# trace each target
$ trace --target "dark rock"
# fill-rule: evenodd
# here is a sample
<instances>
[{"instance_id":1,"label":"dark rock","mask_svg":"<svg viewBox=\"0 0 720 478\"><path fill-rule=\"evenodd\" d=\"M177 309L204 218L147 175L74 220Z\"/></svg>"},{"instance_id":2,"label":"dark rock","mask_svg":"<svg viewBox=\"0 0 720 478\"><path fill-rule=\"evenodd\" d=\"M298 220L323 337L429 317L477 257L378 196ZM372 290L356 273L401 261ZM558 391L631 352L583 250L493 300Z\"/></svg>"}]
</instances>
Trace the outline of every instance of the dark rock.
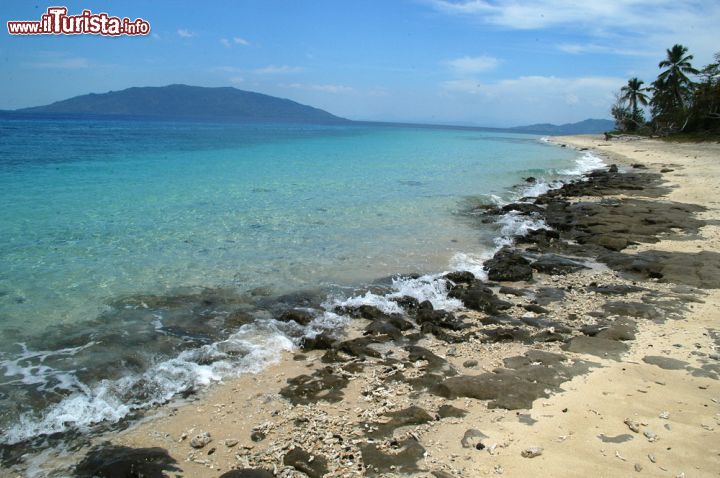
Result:
<instances>
[{"instance_id":1,"label":"dark rock","mask_svg":"<svg viewBox=\"0 0 720 478\"><path fill-rule=\"evenodd\" d=\"M363 460L366 467L366 476L374 476L386 473L393 473L410 474L421 471L419 463L424 457L426 451L418 442L411 438L408 438L397 443L398 450L393 453L387 454L380 450L377 444L371 443L359 444Z\"/></svg>"},{"instance_id":2,"label":"dark rock","mask_svg":"<svg viewBox=\"0 0 720 478\"><path fill-rule=\"evenodd\" d=\"M665 282L688 285L701 288L715 289L720 287L720 253L707 251L702 251L694 254L689 253L658 251L643 251L635 254L613 253L607 253L600 256L599 260L615 270L627 274L631 277L648 278L655 278Z\"/></svg>"},{"instance_id":3,"label":"dark rock","mask_svg":"<svg viewBox=\"0 0 720 478\"><path fill-rule=\"evenodd\" d=\"M253 442L259 442L265 439L266 437L266 433L260 430L253 430L251 433L250 437Z\"/></svg>"},{"instance_id":4,"label":"dark rock","mask_svg":"<svg viewBox=\"0 0 720 478\"><path fill-rule=\"evenodd\" d=\"M482 341L485 342L496 343L501 342L512 342L531 343L530 333L525 329L516 327L508 328L499 327L494 329L487 329L480 332L487 338Z\"/></svg>"},{"instance_id":5,"label":"dark rock","mask_svg":"<svg viewBox=\"0 0 720 478\"><path fill-rule=\"evenodd\" d=\"M478 366L478 361L476 360L465 360L462 365L466 368L474 368Z\"/></svg>"},{"instance_id":6,"label":"dark rock","mask_svg":"<svg viewBox=\"0 0 720 478\"><path fill-rule=\"evenodd\" d=\"M517 296L519 297L527 295L527 291L522 289L514 288L506 286L501 286L498 293L503 294Z\"/></svg>"},{"instance_id":7,"label":"dark rock","mask_svg":"<svg viewBox=\"0 0 720 478\"><path fill-rule=\"evenodd\" d=\"M497 369L491 373L487 373L475 376L460 376L448 378L430 390L436 394L447 398L466 397L489 401L489 408L524 409L531 408L534 400L542 397L547 398L549 392L561 390L560 385L574 376L588 371L591 364L581 361L575 361L571 364L566 363L566 356L531 349L525 355L505 359L505 368Z\"/></svg>"},{"instance_id":8,"label":"dark rock","mask_svg":"<svg viewBox=\"0 0 720 478\"><path fill-rule=\"evenodd\" d=\"M522 203L513 203L505 205L500 209L504 212L518 212L521 214L527 215L538 214L543 213L544 209L536 204L530 203L520 202Z\"/></svg>"},{"instance_id":9,"label":"dark rock","mask_svg":"<svg viewBox=\"0 0 720 478\"><path fill-rule=\"evenodd\" d=\"M475 280L475 276L471 272L465 271L455 271L447 274L445 276L446 279L456 284L470 284Z\"/></svg>"},{"instance_id":10,"label":"dark rock","mask_svg":"<svg viewBox=\"0 0 720 478\"><path fill-rule=\"evenodd\" d=\"M273 478L275 475L271 472L266 470L258 469L237 469L235 470L231 470L222 474L219 478Z\"/></svg>"},{"instance_id":11,"label":"dark rock","mask_svg":"<svg viewBox=\"0 0 720 478\"><path fill-rule=\"evenodd\" d=\"M416 406L411 406L405 409L387 413L386 416L390 417L389 421L378 424L372 424L377 429L367 434L369 437L376 438L390 437L397 428L408 426L414 426L419 425L433 421L433 417L428 412L421 408Z\"/></svg>"},{"instance_id":12,"label":"dark rock","mask_svg":"<svg viewBox=\"0 0 720 478\"><path fill-rule=\"evenodd\" d=\"M382 342L376 337L362 337L341 342L336 346L337 350L354 357L369 357L380 358L381 356L380 352L371 348L370 345L380 343Z\"/></svg>"},{"instance_id":13,"label":"dark rock","mask_svg":"<svg viewBox=\"0 0 720 478\"><path fill-rule=\"evenodd\" d=\"M390 299L399 304L403 309L409 312L412 312L418 309L419 305L419 301L415 298L410 296L403 296Z\"/></svg>"},{"instance_id":14,"label":"dark rock","mask_svg":"<svg viewBox=\"0 0 720 478\"><path fill-rule=\"evenodd\" d=\"M618 169L617 165L613 164L609 166L608 172L611 173L618 173Z\"/></svg>"},{"instance_id":15,"label":"dark rock","mask_svg":"<svg viewBox=\"0 0 720 478\"><path fill-rule=\"evenodd\" d=\"M667 173L675 171L673 170L675 169L667 168L663 168L659 171L662 173Z\"/></svg>"},{"instance_id":16,"label":"dark rock","mask_svg":"<svg viewBox=\"0 0 720 478\"><path fill-rule=\"evenodd\" d=\"M322 332L314 337L304 337L301 339L300 346L303 350L307 351L312 350L327 350L331 349L334 342L330 335L326 332Z\"/></svg>"},{"instance_id":17,"label":"dark rock","mask_svg":"<svg viewBox=\"0 0 720 478\"><path fill-rule=\"evenodd\" d=\"M396 327L392 324L387 321L378 320L374 321L366 327L364 331L364 335L386 335L396 340L402 337L402 332Z\"/></svg>"},{"instance_id":18,"label":"dark rock","mask_svg":"<svg viewBox=\"0 0 720 478\"><path fill-rule=\"evenodd\" d=\"M247 324L254 322L254 317L250 313L240 310L231 312L225 319L224 324L225 328L236 329Z\"/></svg>"},{"instance_id":19,"label":"dark rock","mask_svg":"<svg viewBox=\"0 0 720 478\"><path fill-rule=\"evenodd\" d=\"M549 312L548 310L543 307L536 304L527 304L523 305L523 307L527 311L539 314L545 314Z\"/></svg>"},{"instance_id":20,"label":"dark rock","mask_svg":"<svg viewBox=\"0 0 720 478\"><path fill-rule=\"evenodd\" d=\"M374 306L364 304L356 307L340 307L337 309L338 313L350 316L356 318L362 318L370 320L374 320L387 317L387 315L376 307Z\"/></svg>"},{"instance_id":21,"label":"dark rock","mask_svg":"<svg viewBox=\"0 0 720 478\"><path fill-rule=\"evenodd\" d=\"M607 327L595 334L595 337L605 339L619 341L625 341L634 340L637 327L635 322L626 318L620 318Z\"/></svg>"},{"instance_id":22,"label":"dark rock","mask_svg":"<svg viewBox=\"0 0 720 478\"><path fill-rule=\"evenodd\" d=\"M488 272L488 278L493 281L528 281L532 279L532 269L528 260L524 258L521 254L506 247L497 252L493 257L485 263L484 267Z\"/></svg>"},{"instance_id":23,"label":"dark rock","mask_svg":"<svg viewBox=\"0 0 720 478\"><path fill-rule=\"evenodd\" d=\"M611 284L609 285L590 285L587 289L596 293L607 295L623 295L631 293L640 292L646 290L645 288L629 285Z\"/></svg>"},{"instance_id":24,"label":"dark rock","mask_svg":"<svg viewBox=\"0 0 720 478\"><path fill-rule=\"evenodd\" d=\"M467 410L460 409L451 405L446 404L441 406L438 410L438 414L439 418L462 418L467 415Z\"/></svg>"},{"instance_id":25,"label":"dark rock","mask_svg":"<svg viewBox=\"0 0 720 478\"><path fill-rule=\"evenodd\" d=\"M564 275L588 268L586 266L578 262L565 257L554 254L545 254L530 265L535 270L542 273L553 275Z\"/></svg>"},{"instance_id":26,"label":"dark rock","mask_svg":"<svg viewBox=\"0 0 720 478\"><path fill-rule=\"evenodd\" d=\"M578 336L573 338L561 347L564 350L577 353L583 353L608 358L615 360L620 360L621 355L629 350L629 346L623 343L618 341L594 337L582 336Z\"/></svg>"},{"instance_id":27,"label":"dark rock","mask_svg":"<svg viewBox=\"0 0 720 478\"><path fill-rule=\"evenodd\" d=\"M645 356L642 360L646 363L657 366L664 369L671 370L681 370L686 368L689 364L686 362L668 357L658 356Z\"/></svg>"},{"instance_id":28,"label":"dark rock","mask_svg":"<svg viewBox=\"0 0 720 478\"><path fill-rule=\"evenodd\" d=\"M310 478L322 478L328 471L327 461L324 457L317 455L314 456L307 452L301 448L295 447L283 456L283 464L292 467L308 476Z\"/></svg>"},{"instance_id":29,"label":"dark rock","mask_svg":"<svg viewBox=\"0 0 720 478\"><path fill-rule=\"evenodd\" d=\"M610 301L604 304L602 309L608 314L623 317L627 317L644 318L650 320L662 320L664 315L653 305L637 302Z\"/></svg>"},{"instance_id":30,"label":"dark rock","mask_svg":"<svg viewBox=\"0 0 720 478\"><path fill-rule=\"evenodd\" d=\"M535 183L537 178L530 176L526 178L525 177L525 181L529 183Z\"/></svg>"},{"instance_id":31,"label":"dark rock","mask_svg":"<svg viewBox=\"0 0 720 478\"><path fill-rule=\"evenodd\" d=\"M293 321L301 325L307 325L314 319L313 315L309 312L305 310L297 309L292 309L285 312L276 319L280 321L285 322Z\"/></svg>"},{"instance_id":32,"label":"dark rock","mask_svg":"<svg viewBox=\"0 0 720 478\"><path fill-rule=\"evenodd\" d=\"M492 290L479 281L474 281L466 287L456 287L449 292L449 297L458 299L463 302L464 306L470 309L484 312L491 315L496 314L500 311L510 308L512 304L506 301L501 300L494 294Z\"/></svg>"},{"instance_id":33,"label":"dark rock","mask_svg":"<svg viewBox=\"0 0 720 478\"><path fill-rule=\"evenodd\" d=\"M176 466L177 461L168 454L167 450L160 448L132 448L107 444L94 446L75 467L74 476L78 478L132 478L136 477L155 478L166 478L166 472L177 472L182 473L181 469Z\"/></svg>"},{"instance_id":34,"label":"dark rock","mask_svg":"<svg viewBox=\"0 0 720 478\"><path fill-rule=\"evenodd\" d=\"M342 400L343 394L343 390L349 383L348 379L340 375L334 374L332 367L325 367L316 371L311 375L301 375L287 380L288 385L280 390L280 395L287 399L294 405L304 405L316 402L322 400L334 403Z\"/></svg>"}]
</instances>

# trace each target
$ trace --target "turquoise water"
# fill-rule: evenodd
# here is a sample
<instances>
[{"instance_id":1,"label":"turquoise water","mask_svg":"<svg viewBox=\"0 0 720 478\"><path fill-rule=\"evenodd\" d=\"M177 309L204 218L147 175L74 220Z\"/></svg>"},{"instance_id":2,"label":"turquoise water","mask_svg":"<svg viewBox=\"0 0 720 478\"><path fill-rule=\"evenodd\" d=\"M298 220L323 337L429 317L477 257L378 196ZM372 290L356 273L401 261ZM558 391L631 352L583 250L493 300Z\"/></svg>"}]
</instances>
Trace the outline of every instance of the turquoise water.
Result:
<instances>
[{"instance_id":1,"label":"turquoise water","mask_svg":"<svg viewBox=\"0 0 720 478\"><path fill-rule=\"evenodd\" d=\"M120 417L89 406L87 397L99 393L93 387L105 380L123 380L198 347L209 347L240 331L245 368L291 346L294 333L267 321L235 330L188 332L198 317L224 317L236 310L246 310L258 320L272 317L273 306L246 297L275 297L301 289L345 290L391 274L430 273L461 267L464 260L481 257L494 248L498 227L481 226L466 210L481 201L509 199L522 193L514 186L530 175L550 180L577 168L578 153L541 143L537 137L466 130L354 125L333 126L257 125L92 121L0 120L0 360L0 403L6 403L0 424L16 429L11 442L49 431L62 431L68 414L76 413L79 426ZM189 382L166 387L156 401L216 378L219 369L173 371L168 381ZM121 337L124 356L112 351L110 337ZM175 339L142 355L148 343L157 344L158 337ZM118 397L104 405L118 408L125 398ZM266 351L257 357L252 344L260 344ZM185 362L198 363L197 357L184 357Z\"/></svg>"}]
</instances>

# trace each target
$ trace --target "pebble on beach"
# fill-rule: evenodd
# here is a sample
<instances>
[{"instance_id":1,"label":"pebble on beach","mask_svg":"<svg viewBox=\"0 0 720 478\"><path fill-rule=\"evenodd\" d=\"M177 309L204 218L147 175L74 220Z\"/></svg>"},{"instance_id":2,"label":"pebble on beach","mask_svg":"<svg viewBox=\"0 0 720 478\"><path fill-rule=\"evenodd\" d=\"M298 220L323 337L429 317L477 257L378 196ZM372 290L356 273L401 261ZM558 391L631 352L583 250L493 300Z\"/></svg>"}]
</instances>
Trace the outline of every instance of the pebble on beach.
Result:
<instances>
[{"instance_id":1,"label":"pebble on beach","mask_svg":"<svg viewBox=\"0 0 720 478\"><path fill-rule=\"evenodd\" d=\"M530 447L525 449L521 452L521 456L525 458L533 458L542 455L543 451L544 451L542 447Z\"/></svg>"}]
</instances>

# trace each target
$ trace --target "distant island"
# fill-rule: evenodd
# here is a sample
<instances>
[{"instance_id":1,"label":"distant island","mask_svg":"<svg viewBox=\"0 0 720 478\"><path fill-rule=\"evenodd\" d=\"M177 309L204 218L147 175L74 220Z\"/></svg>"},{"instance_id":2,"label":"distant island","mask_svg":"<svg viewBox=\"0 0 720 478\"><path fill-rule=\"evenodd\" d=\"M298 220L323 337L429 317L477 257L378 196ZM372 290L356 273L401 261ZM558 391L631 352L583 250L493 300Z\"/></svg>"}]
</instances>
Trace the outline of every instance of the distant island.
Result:
<instances>
[{"instance_id":1,"label":"distant island","mask_svg":"<svg viewBox=\"0 0 720 478\"><path fill-rule=\"evenodd\" d=\"M87 94L56 102L48 105L15 110L11 113L22 115L83 116L95 116L193 120L250 121L266 122L341 123L350 121L322 110L298 103L293 101L259 93L241 90L231 87L203 87L175 84L161 87L136 87L99 94Z\"/></svg>"},{"instance_id":2,"label":"distant island","mask_svg":"<svg viewBox=\"0 0 720 478\"><path fill-rule=\"evenodd\" d=\"M397 126L397 123L366 122L355 122L332 114L326 111L285 99L230 87L204 87L175 84L161 87L133 87L118 91L97 94L93 93L74 97L47 105L0 112L3 117L56 117L131 118L177 120L196 120L333 124L340 123L358 123ZM434 125L419 125L404 123L410 126L436 126L487 131L551 135L592 134L613 130L614 122L606 119L588 119L580 122L560 125L548 124L537 124L507 128Z\"/></svg>"}]
</instances>

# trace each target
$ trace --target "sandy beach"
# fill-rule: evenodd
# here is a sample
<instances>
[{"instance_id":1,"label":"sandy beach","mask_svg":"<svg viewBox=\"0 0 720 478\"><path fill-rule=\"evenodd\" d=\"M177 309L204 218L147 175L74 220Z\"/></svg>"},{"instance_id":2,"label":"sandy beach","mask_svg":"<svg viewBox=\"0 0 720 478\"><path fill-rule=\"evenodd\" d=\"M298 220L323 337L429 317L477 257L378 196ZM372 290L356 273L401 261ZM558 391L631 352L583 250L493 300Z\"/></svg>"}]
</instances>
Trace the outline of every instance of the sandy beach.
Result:
<instances>
[{"instance_id":1,"label":"sandy beach","mask_svg":"<svg viewBox=\"0 0 720 478\"><path fill-rule=\"evenodd\" d=\"M405 314L388 314L368 305L343 312L357 318L344 336L320 337L260 373L221 383L203 394L159 409L142 422L64 460L76 463L76 476L141 476L226 477L417 476L433 477L520 476L614 477L618 476L699 477L720 476L720 203L720 143L691 144L622 138L605 141L599 136L552 137L554 143L595 152L611 167L581 183L552 191L533 202L505 206L502 211L477 211L480 218L491 218L508 211L541 217L549 227L496 254L488 264L489 280L481 281L469 274L455 273L447 276L451 296L462 301L466 308L450 313L400 298Z\"/></svg>"}]
</instances>

